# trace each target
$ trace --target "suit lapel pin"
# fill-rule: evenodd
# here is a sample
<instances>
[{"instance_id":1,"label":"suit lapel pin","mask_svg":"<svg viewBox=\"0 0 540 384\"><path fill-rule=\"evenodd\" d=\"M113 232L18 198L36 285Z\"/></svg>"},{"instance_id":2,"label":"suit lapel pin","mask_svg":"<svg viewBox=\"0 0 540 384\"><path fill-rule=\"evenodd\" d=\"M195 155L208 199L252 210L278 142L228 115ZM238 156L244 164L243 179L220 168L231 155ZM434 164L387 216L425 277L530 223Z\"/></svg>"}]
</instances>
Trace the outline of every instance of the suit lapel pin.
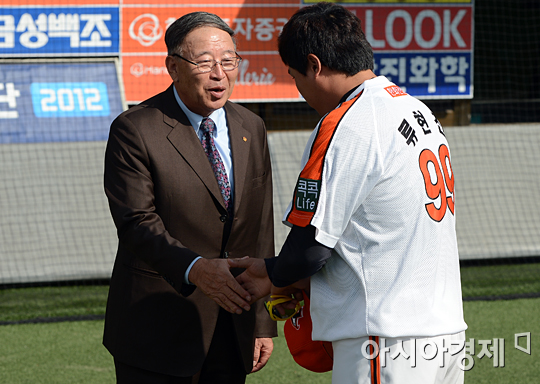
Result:
<instances>
[{"instance_id":1,"label":"suit lapel pin","mask_svg":"<svg viewBox=\"0 0 540 384\"><path fill-rule=\"evenodd\" d=\"M247 139L244 135L243 140L245 142L247 142Z\"/></svg>"}]
</instances>

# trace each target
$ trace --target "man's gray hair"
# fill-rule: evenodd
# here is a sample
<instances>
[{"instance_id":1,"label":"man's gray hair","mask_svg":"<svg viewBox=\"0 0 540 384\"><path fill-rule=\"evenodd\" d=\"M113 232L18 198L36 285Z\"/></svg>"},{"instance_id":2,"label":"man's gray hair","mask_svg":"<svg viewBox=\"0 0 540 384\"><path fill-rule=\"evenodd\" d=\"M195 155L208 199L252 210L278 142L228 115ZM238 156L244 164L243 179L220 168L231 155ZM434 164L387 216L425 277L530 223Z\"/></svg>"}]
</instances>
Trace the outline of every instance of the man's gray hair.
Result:
<instances>
[{"instance_id":1,"label":"man's gray hair","mask_svg":"<svg viewBox=\"0 0 540 384\"><path fill-rule=\"evenodd\" d=\"M187 14L176 20L167 30L165 36L165 43L167 47L168 54L170 55L174 53L182 54L181 50L181 46L186 36L195 29L203 27L212 27L220 29L228 33L233 40L234 45L236 50L236 42L234 36L234 30L229 27L219 16L211 13L199 11Z\"/></svg>"}]
</instances>

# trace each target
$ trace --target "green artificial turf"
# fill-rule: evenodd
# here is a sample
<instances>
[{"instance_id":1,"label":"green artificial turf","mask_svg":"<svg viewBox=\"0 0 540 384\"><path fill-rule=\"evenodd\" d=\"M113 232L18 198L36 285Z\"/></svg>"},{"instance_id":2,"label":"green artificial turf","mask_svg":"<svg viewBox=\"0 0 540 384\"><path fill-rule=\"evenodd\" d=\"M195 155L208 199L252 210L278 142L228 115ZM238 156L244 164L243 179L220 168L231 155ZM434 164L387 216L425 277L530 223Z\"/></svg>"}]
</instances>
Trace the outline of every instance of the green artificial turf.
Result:
<instances>
[{"instance_id":1,"label":"green artificial turf","mask_svg":"<svg viewBox=\"0 0 540 384\"><path fill-rule=\"evenodd\" d=\"M93 321L65 322L45 324L27 324L0 326L0 382L13 384L28 383L37 384L62 383L114 384L114 368L112 359L101 343L103 320ZM467 339L474 338L476 347L473 368L465 373L465 383L470 384L505 384L509 383L536 384L540 375L540 351L536 341L540 334L540 298L502 301L476 301L464 303L465 320L468 324ZM279 329L280 337L276 338L274 352L269 363L262 371L248 376L247 384L277 383L282 384L316 384L331 383L331 373L318 374L310 372L298 366L289 354L282 332L282 322ZM493 360L485 356L481 359L476 357L481 349L478 340L492 340L496 338L505 338L505 368L493 368ZM514 348L515 333L531 332L531 356ZM525 347L524 339L521 339L519 346Z\"/></svg>"},{"instance_id":2,"label":"green artificial turf","mask_svg":"<svg viewBox=\"0 0 540 384\"><path fill-rule=\"evenodd\" d=\"M115 383L114 367L112 358L101 344L103 321L79 321L55 323L9 325L0 327L0 382L8 384L69 384L80 383L111 384Z\"/></svg>"},{"instance_id":3,"label":"green artificial turf","mask_svg":"<svg viewBox=\"0 0 540 384\"><path fill-rule=\"evenodd\" d=\"M101 343L104 320L84 321L4 325L0 326L0 383L18 384L23 383L79 383L114 384L114 365L111 357ZM473 384L537 383L540 376L540 349L536 346L540 332L540 298L511 300L477 301L464 301L465 319L468 325L467 339L475 338L474 367L465 373L465 383ZM44 287L0 289L0 324L79 316L104 315L108 286L79 286ZM540 291L540 264L505 265L465 267L461 269L463 293L464 298L490 297L503 295L528 294L537 295ZM296 364L288 352L280 322L278 329L281 337L276 338L274 352L269 363L262 371L248 376L247 384L275 383L284 384L308 383L313 384L331 383L331 372L320 374L307 371ZM477 357L481 350L480 340L492 340L496 338L505 340L505 367L493 367L494 360L485 356L481 359ZM516 333L531 333L531 356L515 348L514 341ZM525 347L525 339L521 337L519 346Z\"/></svg>"},{"instance_id":4,"label":"green artificial turf","mask_svg":"<svg viewBox=\"0 0 540 384\"><path fill-rule=\"evenodd\" d=\"M474 367L465 373L465 383L470 384L505 384L509 383L534 384L540 382L540 347L537 342L540 335L540 298L530 299L464 302L464 309L465 319L469 327L466 333L467 340L474 338L475 342ZM494 367L494 356L478 358L482 348L477 340L492 340L496 338L505 340L505 367ZM515 348L515 334L531 332L531 351L530 355ZM525 348L525 338L518 338L519 347Z\"/></svg>"},{"instance_id":5,"label":"green artificial turf","mask_svg":"<svg viewBox=\"0 0 540 384\"><path fill-rule=\"evenodd\" d=\"M28 319L96 315L104 315L108 291L108 286L96 286L89 285L83 286L41 287L26 288L0 289L0 322L18 321Z\"/></svg>"},{"instance_id":6,"label":"green artificial turf","mask_svg":"<svg viewBox=\"0 0 540 384\"><path fill-rule=\"evenodd\" d=\"M0 328L0 382L12 384L64 384L82 383L95 384L114 384L115 380L113 359L101 343L103 328L103 320L98 321L86 321L51 323L7 325ZM281 322L279 328L280 337L276 338L274 351L270 361L264 369L257 373L248 376L247 384L268 383L307 383L314 384L331 383L331 373L318 374L306 370L297 365L289 354L283 334Z\"/></svg>"},{"instance_id":7,"label":"green artificial turf","mask_svg":"<svg viewBox=\"0 0 540 384\"><path fill-rule=\"evenodd\" d=\"M461 277L463 298L470 298L492 296L520 295L533 293L540 294L540 263L528 263L524 264L509 264L501 265L481 266L461 267Z\"/></svg>"}]
</instances>

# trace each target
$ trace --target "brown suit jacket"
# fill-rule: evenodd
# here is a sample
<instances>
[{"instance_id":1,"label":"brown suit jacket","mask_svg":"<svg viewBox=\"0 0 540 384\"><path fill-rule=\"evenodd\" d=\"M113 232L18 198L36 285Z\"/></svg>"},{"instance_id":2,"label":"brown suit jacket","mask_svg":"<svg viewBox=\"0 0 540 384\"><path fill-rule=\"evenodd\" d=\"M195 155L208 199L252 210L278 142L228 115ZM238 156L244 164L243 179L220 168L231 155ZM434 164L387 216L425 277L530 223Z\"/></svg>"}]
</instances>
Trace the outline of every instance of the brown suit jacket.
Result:
<instances>
[{"instance_id":1,"label":"brown suit jacket","mask_svg":"<svg viewBox=\"0 0 540 384\"><path fill-rule=\"evenodd\" d=\"M241 106L227 102L225 108L228 123L234 171L234 220L229 224L221 193L209 162L194 129L177 103L171 86L164 92L122 113L112 124L106 151L104 186L119 239L119 245L110 285L104 332L104 344L115 358L130 365L170 375L191 376L200 370L211 341L220 307L194 286L184 283L184 272L197 255L209 258L250 256L261 258L274 257L271 168L264 123L261 118ZM277 335L276 328L259 300L247 313L232 315L246 373L252 370L254 341L256 337L273 337Z\"/></svg>"}]
</instances>

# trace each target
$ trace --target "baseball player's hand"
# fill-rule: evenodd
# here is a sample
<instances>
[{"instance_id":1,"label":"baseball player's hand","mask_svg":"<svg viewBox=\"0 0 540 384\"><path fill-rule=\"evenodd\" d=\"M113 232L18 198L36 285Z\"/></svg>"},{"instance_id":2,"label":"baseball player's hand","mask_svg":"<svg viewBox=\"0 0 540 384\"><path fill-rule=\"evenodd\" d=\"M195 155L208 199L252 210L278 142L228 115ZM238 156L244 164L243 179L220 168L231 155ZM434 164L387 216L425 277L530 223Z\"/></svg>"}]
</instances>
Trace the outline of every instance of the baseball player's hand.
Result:
<instances>
[{"instance_id":1,"label":"baseball player's hand","mask_svg":"<svg viewBox=\"0 0 540 384\"><path fill-rule=\"evenodd\" d=\"M253 361L253 368L251 373L257 372L265 366L269 359L272 353L274 345L271 338L255 338L255 345Z\"/></svg>"},{"instance_id":2,"label":"baseball player's hand","mask_svg":"<svg viewBox=\"0 0 540 384\"><path fill-rule=\"evenodd\" d=\"M237 282L253 297L251 303L269 294L272 285L268 276L265 263L263 259L245 257L241 259L228 259L229 265L232 268L245 268L246 270L236 277Z\"/></svg>"},{"instance_id":3,"label":"baseball player's hand","mask_svg":"<svg viewBox=\"0 0 540 384\"><path fill-rule=\"evenodd\" d=\"M296 304L304 299L304 291L309 295L310 282L310 278L308 277L293 284L289 286L283 287L277 287L272 285L271 290L271 295L280 295L289 296L293 298L293 300L280 304L274 306L276 308L280 314L284 315L286 309L294 309L296 306Z\"/></svg>"},{"instance_id":4,"label":"baseball player's hand","mask_svg":"<svg viewBox=\"0 0 540 384\"><path fill-rule=\"evenodd\" d=\"M243 309L249 312L250 308L249 303L252 299L251 295L238 283L230 272L230 267L226 259L209 259L201 258L194 263L188 277L189 281L197 286L207 296L213 300L224 309L232 313L241 314Z\"/></svg>"}]
</instances>

